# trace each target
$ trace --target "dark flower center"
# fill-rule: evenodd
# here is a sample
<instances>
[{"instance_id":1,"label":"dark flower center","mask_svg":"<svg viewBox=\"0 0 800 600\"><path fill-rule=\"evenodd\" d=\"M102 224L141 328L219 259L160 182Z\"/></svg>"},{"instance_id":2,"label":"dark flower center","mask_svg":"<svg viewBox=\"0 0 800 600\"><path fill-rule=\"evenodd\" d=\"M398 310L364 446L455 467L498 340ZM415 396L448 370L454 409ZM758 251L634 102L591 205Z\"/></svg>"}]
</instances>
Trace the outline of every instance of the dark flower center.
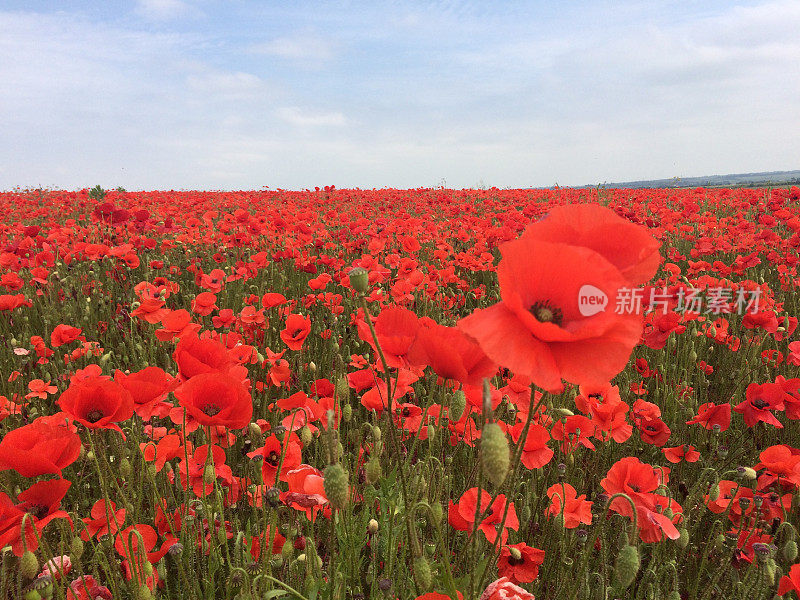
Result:
<instances>
[{"instance_id":1,"label":"dark flower center","mask_svg":"<svg viewBox=\"0 0 800 600\"><path fill-rule=\"evenodd\" d=\"M32 515L36 519L41 519L47 515L49 511L47 506L40 504L36 504L29 506L26 512Z\"/></svg>"},{"instance_id":2,"label":"dark flower center","mask_svg":"<svg viewBox=\"0 0 800 600\"><path fill-rule=\"evenodd\" d=\"M86 421L87 421L93 424L97 422L103 418L104 414L102 410L96 409L89 412L86 416Z\"/></svg>"},{"instance_id":3,"label":"dark flower center","mask_svg":"<svg viewBox=\"0 0 800 600\"><path fill-rule=\"evenodd\" d=\"M560 325L563 319L563 314L561 310L550 305L548 301L543 302L537 302L533 304L529 310L532 315L540 322L545 323L553 323L557 325Z\"/></svg>"},{"instance_id":4,"label":"dark flower center","mask_svg":"<svg viewBox=\"0 0 800 600\"><path fill-rule=\"evenodd\" d=\"M403 408L402 413L401 413L403 417L407 417L410 416L411 412L409 408L408 407L404 407L406 408Z\"/></svg>"},{"instance_id":5,"label":"dark flower center","mask_svg":"<svg viewBox=\"0 0 800 600\"><path fill-rule=\"evenodd\" d=\"M751 405L760 410L762 410L770 405L770 404L761 398L755 398L751 401Z\"/></svg>"},{"instance_id":6,"label":"dark flower center","mask_svg":"<svg viewBox=\"0 0 800 600\"><path fill-rule=\"evenodd\" d=\"M509 565L514 566L516 566L524 563L525 561L524 557L520 555L520 558L515 558L513 555L509 557L508 561Z\"/></svg>"},{"instance_id":7,"label":"dark flower center","mask_svg":"<svg viewBox=\"0 0 800 600\"><path fill-rule=\"evenodd\" d=\"M630 488L635 492L640 492L641 490L640 486L637 484L630 484Z\"/></svg>"},{"instance_id":8,"label":"dark flower center","mask_svg":"<svg viewBox=\"0 0 800 600\"><path fill-rule=\"evenodd\" d=\"M214 404L207 404L202 408L202 412L209 416L214 416L220 413L221 409L218 405Z\"/></svg>"},{"instance_id":9,"label":"dark flower center","mask_svg":"<svg viewBox=\"0 0 800 600\"><path fill-rule=\"evenodd\" d=\"M280 461L280 457L276 451L271 451L265 459L266 462L275 467L277 467Z\"/></svg>"}]
</instances>

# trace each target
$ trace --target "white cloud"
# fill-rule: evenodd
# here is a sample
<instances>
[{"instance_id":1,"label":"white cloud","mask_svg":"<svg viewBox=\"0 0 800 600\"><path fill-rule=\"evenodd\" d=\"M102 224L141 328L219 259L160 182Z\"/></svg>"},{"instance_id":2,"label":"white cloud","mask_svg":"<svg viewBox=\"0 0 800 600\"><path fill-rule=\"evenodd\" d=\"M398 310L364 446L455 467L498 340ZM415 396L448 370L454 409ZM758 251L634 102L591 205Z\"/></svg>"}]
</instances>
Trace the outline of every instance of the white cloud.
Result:
<instances>
[{"instance_id":1,"label":"white cloud","mask_svg":"<svg viewBox=\"0 0 800 600\"><path fill-rule=\"evenodd\" d=\"M194 11L189 5L181 0L137 0L136 5L136 13L149 20L158 21L164 21L174 19L189 14Z\"/></svg>"},{"instance_id":2,"label":"white cloud","mask_svg":"<svg viewBox=\"0 0 800 600\"><path fill-rule=\"evenodd\" d=\"M305 112L298 107L281 107L275 112L279 118L293 125L303 127L332 126L343 126L347 124L347 120L342 112L335 112L313 113Z\"/></svg>"},{"instance_id":3,"label":"white cloud","mask_svg":"<svg viewBox=\"0 0 800 600\"><path fill-rule=\"evenodd\" d=\"M331 61L337 54L337 45L315 33L306 32L292 35L276 37L266 41L253 44L248 48L249 52L255 54L268 55L299 62L324 63Z\"/></svg>"}]
</instances>

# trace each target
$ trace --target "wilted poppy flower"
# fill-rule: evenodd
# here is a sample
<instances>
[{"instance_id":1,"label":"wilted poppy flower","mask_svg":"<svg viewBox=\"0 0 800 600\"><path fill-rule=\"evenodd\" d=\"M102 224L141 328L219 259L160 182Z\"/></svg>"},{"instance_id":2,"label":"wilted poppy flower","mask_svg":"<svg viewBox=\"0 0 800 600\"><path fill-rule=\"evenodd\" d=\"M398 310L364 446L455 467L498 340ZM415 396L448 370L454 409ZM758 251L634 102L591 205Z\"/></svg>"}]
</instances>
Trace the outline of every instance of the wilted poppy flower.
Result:
<instances>
[{"instance_id":1,"label":"wilted poppy flower","mask_svg":"<svg viewBox=\"0 0 800 600\"><path fill-rule=\"evenodd\" d=\"M528 235L500 247L503 257L498 267L498 276L502 301L489 308L476 311L458 323L459 328L477 341L488 357L497 363L531 379L537 385L556 394L563 389L562 379L576 384L603 385L624 368L634 347L639 341L642 329L642 316L633 312L616 312L618 294L628 284L618 270L600 255L586 248L540 241ZM589 295L598 303L588 308L580 303Z\"/></svg>"},{"instance_id":2,"label":"wilted poppy flower","mask_svg":"<svg viewBox=\"0 0 800 600\"><path fill-rule=\"evenodd\" d=\"M285 328L280 334L281 338L291 350L300 350L307 336L309 335L311 327L311 320L307 317L296 314L292 314L287 317Z\"/></svg>"},{"instance_id":3,"label":"wilted poppy flower","mask_svg":"<svg viewBox=\"0 0 800 600\"><path fill-rule=\"evenodd\" d=\"M513 583L508 577L501 577L501 578L489 584L480 596L479 600L535 600L534 595Z\"/></svg>"},{"instance_id":4,"label":"wilted poppy flower","mask_svg":"<svg viewBox=\"0 0 800 600\"><path fill-rule=\"evenodd\" d=\"M65 415L90 429L110 428L122 432L117 424L130 418L133 413L133 399L130 392L116 382L104 377L91 377L83 380L72 382L69 387L59 398L58 404Z\"/></svg>"},{"instance_id":5,"label":"wilted poppy flower","mask_svg":"<svg viewBox=\"0 0 800 600\"><path fill-rule=\"evenodd\" d=\"M180 406L186 409L188 414L203 426L224 426L230 429L242 429L251 422L253 409L251 396L240 381L222 373L204 373L192 377L173 392L179 401Z\"/></svg>"},{"instance_id":6,"label":"wilted poppy flower","mask_svg":"<svg viewBox=\"0 0 800 600\"><path fill-rule=\"evenodd\" d=\"M45 474L56 474L60 476L62 470L77 460L80 454L81 444L80 437L67 427L49 424L37 419L32 423L9 431L0 441L0 471L12 469L24 477L30 478Z\"/></svg>"}]
</instances>

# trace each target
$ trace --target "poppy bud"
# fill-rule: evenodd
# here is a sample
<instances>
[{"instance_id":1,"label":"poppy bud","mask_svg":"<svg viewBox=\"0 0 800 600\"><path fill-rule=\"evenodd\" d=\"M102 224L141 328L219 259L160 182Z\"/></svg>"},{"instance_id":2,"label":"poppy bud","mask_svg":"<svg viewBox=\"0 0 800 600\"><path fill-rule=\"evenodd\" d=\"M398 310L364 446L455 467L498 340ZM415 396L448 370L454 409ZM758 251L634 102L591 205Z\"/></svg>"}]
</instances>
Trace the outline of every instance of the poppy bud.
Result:
<instances>
[{"instance_id":1,"label":"poppy bud","mask_svg":"<svg viewBox=\"0 0 800 600\"><path fill-rule=\"evenodd\" d=\"M466 398L465 393L461 390L457 390L450 402L449 417L452 421L456 422L460 420L464 413L466 406Z\"/></svg>"},{"instance_id":2,"label":"poppy bud","mask_svg":"<svg viewBox=\"0 0 800 600\"><path fill-rule=\"evenodd\" d=\"M689 535L688 531L685 527L681 527L678 531L679 531L679 536L676 540L676 544L682 549L684 549L688 546L689 540Z\"/></svg>"},{"instance_id":3,"label":"poppy bud","mask_svg":"<svg viewBox=\"0 0 800 600\"><path fill-rule=\"evenodd\" d=\"M207 465L204 470L203 479L204 483L209 485L213 484L216 480L216 473L215 469L213 465Z\"/></svg>"},{"instance_id":4,"label":"poppy bud","mask_svg":"<svg viewBox=\"0 0 800 600\"><path fill-rule=\"evenodd\" d=\"M313 436L311 429L305 424L300 430L300 438L303 446L308 446L312 442Z\"/></svg>"},{"instance_id":5,"label":"poppy bud","mask_svg":"<svg viewBox=\"0 0 800 600\"><path fill-rule=\"evenodd\" d=\"M785 544L782 550L782 553L787 562L792 563L795 561L798 555L798 547L797 543L793 540L788 540Z\"/></svg>"},{"instance_id":6,"label":"poppy bud","mask_svg":"<svg viewBox=\"0 0 800 600\"><path fill-rule=\"evenodd\" d=\"M430 505L431 507L432 516L436 525L438 525L441 523L443 516L443 508L441 503L437 502L434 502Z\"/></svg>"},{"instance_id":7,"label":"poppy bud","mask_svg":"<svg viewBox=\"0 0 800 600\"><path fill-rule=\"evenodd\" d=\"M363 294L367 292L369 287L369 272L364 267L355 267L349 271L349 281L352 288L358 293Z\"/></svg>"},{"instance_id":8,"label":"poppy bud","mask_svg":"<svg viewBox=\"0 0 800 600\"><path fill-rule=\"evenodd\" d=\"M323 483L323 488L332 508L339 509L343 509L347 504L349 489L347 474L340 465L334 464L329 466L325 469Z\"/></svg>"},{"instance_id":9,"label":"poppy bud","mask_svg":"<svg viewBox=\"0 0 800 600\"><path fill-rule=\"evenodd\" d=\"M382 438L382 434L381 429L377 426L373 426L372 429L372 433L373 439L376 443L380 442Z\"/></svg>"},{"instance_id":10,"label":"poppy bud","mask_svg":"<svg viewBox=\"0 0 800 600\"><path fill-rule=\"evenodd\" d=\"M371 519L368 524L367 529L367 530L370 535L375 535L378 531L379 527L379 523L375 519Z\"/></svg>"},{"instance_id":11,"label":"poppy bud","mask_svg":"<svg viewBox=\"0 0 800 600\"><path fill-rule=\"evenodd\" d=\"M420 556L415 558L413 566L413 573L416 584L423 593L428 591L432 582L432 576L430 564L424 556Z\"/></svg>"},{"instance_id":12,"label":"poppy bud","mask_svg":"<svg viewBox=\"0 0 800 600\"><path fill-rule=\"evenodd\" d=\"M80 537L77 536L72 539L70 547L70 557L75 560L80 560L84 550L84 544Z\"/></svg>"},{"instance_id":13,"label":"poppy bud","mask_svg":"<svg viewBox=\"0 0 800 600\"><path fill-rule=\"evenodd\" d=\"M632 584L635 579L640 567L640 558L637 549L633 546L629 545L625 545L620 551L616 559L614 568L613 585L615 592L619 593L626 589Z\"/></svg>"},{"instance_id":14,"label":"poppy bud","mask_svg":"<svg viewBox=\"0 0 800 600\"><path fill-rule=\"evenodd\" d=\"M680 592L676 591L678 590L674 590L667 595L667 600L681 600L681 597Z\"/></svg>"},{"instance_id":15,"label":"poppy bud","mask_svg":"<svg viewBox=\"0 0 800 600\"><path fill-rule=\"evenodd\" d=\"M365 467L365 472L366 478L368 483L374 485L380 478L382 474L382 470L380 462L377 457L373 456L367 463Z\"/></svg>"},{"instance_id":16,"label":"poppy bud","mask_svg":"<svg viewBox=\"0 0 800 600\"><path fill-rule=\"evenodd\" d=\"M136 600L150 600L152 597L150 590L146 584L142 584L139 588L136 595Z\"/></svg>"},{"instance_id":17,"label":"poppy bud","mask_svg":"<svg viewBox=\"0 0 800 600\"><path fill-rule=\"evenodd\" d=\"M566 408L557 408L553 410L559 417L560 418L565 417L569 417L574 416L574 412Z\"/></svg>"},{"instance_id":18,"label":"poppy bud","mask_svg":"<svg viewBox=\"0 0 800 600\"><path fill-rule=\"evenodd\" d=\"M432 442L434 440L435 436L436 429L435 428L431 423L427 427L427 432L428 440Z\"/></svg>"},{"instance_id":19,"label":"poppy bud","mask_svg":"<svg viewBox=\"0 0 800 600\"><path fill-rule=\"evenodd\" d=\"M123 479L126 479L130 477L133 471L132 465L131 464L127 457L125 457L120 461L119 468L119 472Z\"/></svg>"},{"instance_id":20,"label":"poppy bud","mask_svg":"<svg viewBox=\"0 0 800 600\"><path fill-rule=\"evenodd\" d=\"M708 493L709 499L713 502L714 502L719 498L720 494L720 488L718 484L714 484L709 490L709 495Z\"/></svg>"},{"instance_id":21,"label":"poppy bud","mask_svg":"<svg viewBox=\"0 0 800 600\"><path fill-rule=\"evenodd\" d=\"M351 421L352 417L352 407L348 404L347 404L343 406L342 411L342 418L345 423L349 423Z\"/></svg>"},{"instance_id":22,"label":"poppy bud","mask_svg":"<svg viewBox=\"0 0 800 600\"><path fill-rule=\"evenodd\" d=\"M500 486L506 478L508 472L510 461L510 454L508 442L506 435L497 423L490 423L484 426L481 435L481 454L483 465L483 470L487 478L496 486Z\"/></svg>"},{"instance_id":23,"label":"poppy bud","mask_svg":"<svg viewBox=\"0 0 800 600\"><path fill-rule=\"evenodd\" d=\"M20 572L25 579L33 579L38 574L40 567L38 560L33 552L26 550L23 554L20 560Z\"/></svg>"},{"instance_id":24,"label":"poppy bud","mask_svg":"<svg viewBox=\"0 0 800 600\"><path fill-rule=\"evenodd\" d=\"M757 476L756 472L753 468L749 467L739 467L737 470L739 477L744 480L755 480Z\"/></svg>"}]
</instances>

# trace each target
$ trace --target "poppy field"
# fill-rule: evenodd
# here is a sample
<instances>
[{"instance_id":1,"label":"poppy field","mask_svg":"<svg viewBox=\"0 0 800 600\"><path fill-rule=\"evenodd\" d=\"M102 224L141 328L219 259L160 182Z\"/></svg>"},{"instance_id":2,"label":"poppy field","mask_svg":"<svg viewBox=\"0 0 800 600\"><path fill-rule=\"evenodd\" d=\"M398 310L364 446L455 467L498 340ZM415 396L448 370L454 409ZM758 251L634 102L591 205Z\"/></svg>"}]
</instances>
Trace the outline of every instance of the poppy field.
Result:
<instances>
[{"instance_id":1,"label":"poppy field","mask_svg":"<svg viewBox=\"0 0 800 600\"><path fill-rule=\"evenodd\" d=\"M61 599L466 600L763 599L800 597L800 341L796 333L800 311L800 188L746 189L361 190L332 188L246 192L106 191L98 187L80 191L18 190L0 196L0 599Z\"/></svg>"}]
</instances>

